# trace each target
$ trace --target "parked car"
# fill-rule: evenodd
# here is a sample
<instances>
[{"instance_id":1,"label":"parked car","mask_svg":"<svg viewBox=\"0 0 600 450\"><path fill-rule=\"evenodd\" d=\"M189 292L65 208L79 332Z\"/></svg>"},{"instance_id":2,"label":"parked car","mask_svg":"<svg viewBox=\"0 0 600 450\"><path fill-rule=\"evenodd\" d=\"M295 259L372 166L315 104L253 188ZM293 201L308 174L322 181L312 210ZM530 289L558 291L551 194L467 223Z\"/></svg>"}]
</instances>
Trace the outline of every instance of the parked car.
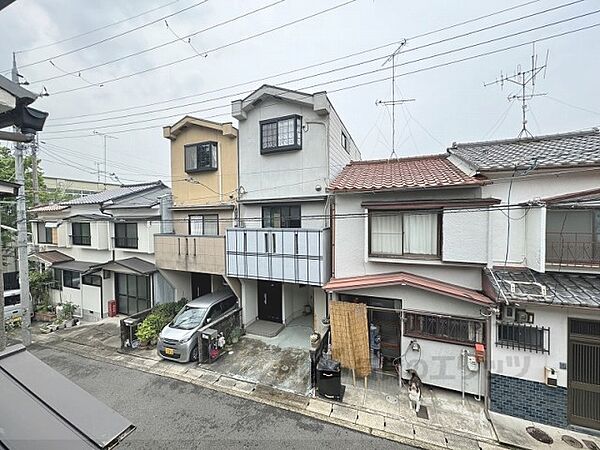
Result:
<instances>
[{"instance_id":1,"label":"parked car","mask_svg":"<svg viewBox=\"0 0 600 450\"><path fill-rule=\"evenodd\" d=\"M162 358L179 362L197 361L199 357L198 338L198 333L201 328L218 319L237 307L238 299L230 289L224 289L196 298L185 305L168 325L163 329L159 335L157 346L157 352Z\"/></svg>"},{"instance_id":2,"label":"parked car","mask_svg":"<svg viewBox=\"0 0 600 450\"><path fill-rule=\"evenodd\" d=\"M20 296L21 292L20 289L14 289L10 290L4 290L4 318L7 323L14 320L18 319L22 317L22 306Z\"/></svg>"}]
</instances>

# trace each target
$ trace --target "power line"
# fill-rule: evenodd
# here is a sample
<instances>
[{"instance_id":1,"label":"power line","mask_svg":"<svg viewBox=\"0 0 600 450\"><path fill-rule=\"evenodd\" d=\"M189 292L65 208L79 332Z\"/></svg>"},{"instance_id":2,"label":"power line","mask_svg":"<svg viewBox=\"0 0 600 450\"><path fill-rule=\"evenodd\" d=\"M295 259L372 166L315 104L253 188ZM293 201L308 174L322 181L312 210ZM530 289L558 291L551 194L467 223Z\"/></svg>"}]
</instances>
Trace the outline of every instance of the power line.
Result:
<instances>
[{"instance_id":1,"label":"power line","mask_svg":"<svg viewBox=\"0 0 600 450\"><path fill-rule=\"evenodd\" d=\"M82 37L86 36L95 32L103 30L137 18L155 11L162 9L171 5L178 2L180 0L174 0L167 3L157 7L144 11L133 16L128 17L88 31L73 36L49 43L34 47L17 51L14 53L20 54L30 52L41 49L60 44Z\"/></svg>"},{"instance_id":2,"label":"power line","mask_svg":"<svg viewBox=\"0 0 600 450\"><path fill-rule=\"evenodd\" d=\"M208 2L210 0L202 0L182 9L132 28L119 33L85 45L80 47L45 58L29 63L20 65L20 69L26 68L76 53L94 46L113 40L164 20L195 8Z\"/></svg>"},{"instance_id":3,"label":"power line","mask_svg":"<svg viewBox=\"0 0 600 450\"><path fill-rule=\"evenodd\" d=\"M89 113L72 116L50 117L48 121L80 118L108 114L153 106L157 105L186 99L218 92L232 88L253 84L273 78L335 62L386 48L393 45L398 45L400 41L394 41L356 52L317 63L261 78L224 87L210 91L173 98L155 102L115 109L94 113ZM542 0L533 0L512 7L492 12L488 14L464 21L460 22L407 38L407 40L412 40L417 39L487 18L536 3Z\"/></svg>"},{"instance_id":4,"label":"power line","mask_svg":"<svg viewBox=\"0 0 600 450\"><path fill-rule=\"evenodd\" d=\"M600 24L594 24L592 25L559 33L519 44L514 45L435 65L396 75L398 77L405 76L466 61L477 58L506 51L536 42L547 40L596 27ZM437 53L401 63L397 66L402 66L434 58L469 49L544 28L594 14L600 13L600 10L590 12L526 30L495 38L484 41L459 48ZM45 135L50 134L84 131L91 130L95 128L108 128L125 126L157 120L161 120L172 117L179 116L180 114L133 121L121 124L116 124L87 128L79 128L68 130L45 131ZM340 78L319 83L301 88L302 89L309 89L374 74L386 69L385 67L376 69ZM331 93L352 88L385 81L391 79L391 77L386 77L377 80L373 80L368 82L329 91ZM282 84L287 84L322 75L333 72L331 70L289 81ZM206 109L208 110L228 107L231 105L223 105ZM209 99L197 103L202 103L217 100L215 99ZM166 108L154 111L157 112L174 108ZM242 94L231 94L223 97L229 97ZM132 129L115 132L123 132L134 131ZM226 114L220 114L212 117L222 116Z\"/></svg>"},{"instance_id":5,"label":"power line","mask_svg":"<svg viewBox=\"0 0 600 450\"><path fill-rule=\"evenodd\" d=\"M73 71L66 75L87 71L118 62L153 51L178 42L184 42L190 45L198 56L206 57L210 51L199 51L187 40L200 34L234 22L252 15L282 3L287 0L277 0L277 1L221 22L192 33L182 36L177 35L165 19L167 27L176 37L176 39L144 49L110 60L80 69ZM54 76L33 81L31 83L40 83L65 77L62 75L60 76Z\"/></svg>"}]
</instances>

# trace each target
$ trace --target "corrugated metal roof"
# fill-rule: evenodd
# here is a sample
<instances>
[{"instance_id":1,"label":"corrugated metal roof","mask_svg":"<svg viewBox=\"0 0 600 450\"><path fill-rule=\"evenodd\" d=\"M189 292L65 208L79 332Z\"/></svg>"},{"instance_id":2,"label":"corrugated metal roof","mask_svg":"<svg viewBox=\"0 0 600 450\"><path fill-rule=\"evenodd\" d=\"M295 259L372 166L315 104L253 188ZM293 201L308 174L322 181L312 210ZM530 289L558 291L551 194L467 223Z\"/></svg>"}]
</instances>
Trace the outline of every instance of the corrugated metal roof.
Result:
<instances>
[{"instance_id":1,"label":"corrugated metal roof","mask_svg":"<svg viewBox=\"0 0 600 450\"><path fill-rule=\"evenodd\" d=\"M426 188L440 188L462 186L478 186L484 184L482 180L469 176L448 161L447 155L433 155L396 159L364 161L354 161L348 164L329 186L329 190L339 192L390 190L408 190Z\"/></svg>"},{"instance_id":2,"label":"corrugated metal roof","mask_svg":"<svg viewBox=\"0 0 600 450\"><path fill-rule=\"evenodd\" d=\"M441 281L404 272L391 273L342 278L333 278L322 288L326 291L331 292L337 292L351 290L386 286L405 285L434 292L470 302L487 305L493 303L491 299L485 295L477 291Z\"/></svg>"},{"instance_id":3,"label":"corrugated metal roof","mask_svg":"<svg viewBox=\"0 0 600 450\"><path fill-rule=\"evenodd\" d=\"M4 352L0 352L0 432L0 447L18 450L27 450L33 448L43 448L49 450L94 449L105 449L112 448L135 429L132 423L25 350L23 345L8 347Z\"/></svg>"},{"instance_id":4,"label":"corrugated metal roof","mask_svg":"<svg viewBox=\"0 0 600 450\"><path fill-rule=\"evenodd\" d=\"M448 153L457 156L478 171L484 171L505 170L528 167L543 168L590 165L600 165L600 131L596 128L589 131L558 134L527 138L467 143L456 143L448 149Z\"/></svg>"},{"instance_id":5,"label":"corrugated metal roof","mask_svg":"<svg viewBox=\"0 0 600 450\"><path fill-rule=\"evenodd\" d=\"M135 193L139 193L148 190L161 186L165 186L159 181L157 182L140 184L124 185L120 187L111 189L97 193L88 195L62 203L62 205L75 205L98 204L124 197Z\"/></svg>"},{"instance_id":6,"label":"corrugated metal roof","mask_svg":"<svg viewBox=\"0 0 600 450\"><path fill-rule=\"evenodd\" d=\"M158 270L154 264L137 257L132 257L120 260L110 261L102 264L95 264L92 269L104 269L119 272L120 267L121 268L141 274L145 275L150 274Z\"/></svg>"},{"instance_id":7,"label":"corrugated metal roof","mask_svg":"<svg viewBox=\"0 0 600 450\"><path fill-rule=\"evenodd\" d=\"M93 266L98 264L95 262L79 261L71 260L69 261L59 262L51 265L53 266L50 267L58 269L73 271L83 273L87 271Z\"/></svg>"},{"instance_id":8,"label":"corrugated metal roof","mask_svg":"<svg viewBox=\"0 0 600 450\"><path fill-rule=\"evenodd\" d=\"M505 268L494 268L485 272L489 285L494 291L498 301L508 300L512 302L529 302L549 305L600 308L600 275L556 272L537 273L529 269ZM546 296L542 295L541 285L546 287Z\"/></svg>"}]
</instances>

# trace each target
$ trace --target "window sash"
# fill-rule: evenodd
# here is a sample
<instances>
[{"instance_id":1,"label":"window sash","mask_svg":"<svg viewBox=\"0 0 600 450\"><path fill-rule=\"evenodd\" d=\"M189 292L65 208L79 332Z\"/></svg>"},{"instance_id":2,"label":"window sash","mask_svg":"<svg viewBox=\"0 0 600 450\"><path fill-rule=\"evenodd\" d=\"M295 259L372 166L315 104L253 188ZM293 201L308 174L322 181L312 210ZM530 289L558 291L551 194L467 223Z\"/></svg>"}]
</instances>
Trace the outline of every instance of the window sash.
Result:
<instances>
[{"instance_id":1,"label":"window sash","mask_svg":"<svg viewBox=\"0 0 600 450\"><path fill-rule=\"evenodd\" d=\"M53 243L53 229L45 226L47 225L43 222L37 222L38 243L50 244Z\"/></svg>"},{"instance_id":2,"label":"window sash","mask_svg":"<svg viewBox=\"0 0 600 450\"><path fill-rule=\"evenodd\" d=\"M301 116L293 115L260 122L261 147L261 153L268 153L273 151L301 149L302 145L302 120Z\"/></svg>"},{"instance_id":3,"label":"window sash","mask_svg":"<svg viewBox=\"0 0 600 450\"><path fill-rule=\"evenodd\" d=\"M80 274L81 273L67 270L62 270L63 280L63 286L68 287L74 289L80 289Z\"/></svg>"},{"instance_id":4,"label":"window sash","mask_svg":"<svg viewBox=\"0 0 600 450\"><path fill-rule=\"evenodd\" d=\"M435 257L439 256L440 244L440 213L405 212L393 211L376 211L369 213L369 255L374 256L402 256Z\"/></svg>"},{"instance_id":5,"label":"window sash","mask_svg":"<svg viewBox=\"0 0 600 450\"><path fill-rule=\"evenodd\" d=\"M74 245L91 245L91 240L90 223L82 222L79 223L75 222L72 225L72 240Z\"/></svg>"},{"instance_id":6,"label":"window sash","mask_svg":"<svg viewBox=\"0 0 600 450\"><path fill-rule=\"evenodd\" d=\"M211 170L217 170L218 166L218 146L217 142L211 142L203 142L195 144L186 145L184 148L185 170L187 173Z\"/></svg>"},{"instance_id":7,"label":"window sash","mask_svg":"<svg viewBox=\"0 0 600 450\"><path fill-rule=\"evenodd\" d=\"M120 248L138 248L138 236L137 223L115 223L115 247Z\"/></svg>"},{"instance_id":8,"label":"window sash","mask_svg":"<svg viewBox=\"0 0 600 450\"><path fill-rule=\"evenodd\" d=\"M411 313L405 313L405 320L404 335L448 342L451 343L472 344L484 342L485 338L485 331L483 322L470 319Z\"/></svg>"},{"instance_id":9,"label":"window sash","mask_svg":"<svg viewBox=\"0 0 600 450\"><path fill-rule=\"evenodd\" d=\"M192 215L188 216L189 226L189 234L195 236L215 236L219 234L219 218L217 214L209 214L205 215Z\"/></svg>"},{"instance_id":10,"label":"window sash","mask_svg":"<svg viewBox=\"0 0 600 450\"><path fill-rule=\"evenodd\" d=\"M100 287L102 284L102 280L101 276L92 274L87 274L89 275L83 275L81 278L81 284Z\"/></svg>"},{"instance_id":11,"label":"window sash","mask_svg":"<svg viewBox=\"0 0 600 450\"><path fill-rule=\"evenodd\" d=\"M263 228L301 228L301 209L300 205L278 205L274 206L263 206L262 211L262 220Z\"/></svg>"}]
</instances>

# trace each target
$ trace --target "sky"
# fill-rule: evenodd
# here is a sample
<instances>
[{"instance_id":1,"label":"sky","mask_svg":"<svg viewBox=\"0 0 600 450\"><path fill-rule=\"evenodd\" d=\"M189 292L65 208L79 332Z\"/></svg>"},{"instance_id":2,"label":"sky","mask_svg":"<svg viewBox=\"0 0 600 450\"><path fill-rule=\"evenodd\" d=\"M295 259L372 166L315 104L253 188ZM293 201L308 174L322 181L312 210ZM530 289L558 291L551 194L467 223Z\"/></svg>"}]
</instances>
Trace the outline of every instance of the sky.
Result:
<instances>
[{"instance_id":1,"label":"sky","mask_svg":"<svg viewBox=\"0 0 600 450\"><path fill-rule=\"evenodd\" d=\"M94 2L75 0L18 0L0 13L0 71L8 77L14 50L22 79L34 93L49 92L32 106L50 113L44 131L39 136L41 165L46 175L92 180L104 179L104 137L96 133L107 133L107 180L131 183L160 179L169 184L169 141L162 136L162 127L173 123L186 114L221 122L231 122L230 103L266 83L309 92L326 91L365 159L388 158L394 148L398 157L442 153L454 142L515 138L521 129L521 104L507 99L521 89L511 82L486 85L519 69L530 70L535 45L538 66L548 65L536 76L535 95L529 103L527 128L534 136L586 129L600 125L600 97L597 79L600 67L600 26L550 39L543 38L600 23L600 1L596 0L454 0L424 0L411 2L395 0L107 0ZM392 147L392 107L379 102L392 100L392 64L383 62L406 39L395 59L395 98L411 100L395 107L395 142ZM585 14L589 15L557 24L553 23ZM196 33L190 40L178 38Z\"/></svg>"}]
</instances>

